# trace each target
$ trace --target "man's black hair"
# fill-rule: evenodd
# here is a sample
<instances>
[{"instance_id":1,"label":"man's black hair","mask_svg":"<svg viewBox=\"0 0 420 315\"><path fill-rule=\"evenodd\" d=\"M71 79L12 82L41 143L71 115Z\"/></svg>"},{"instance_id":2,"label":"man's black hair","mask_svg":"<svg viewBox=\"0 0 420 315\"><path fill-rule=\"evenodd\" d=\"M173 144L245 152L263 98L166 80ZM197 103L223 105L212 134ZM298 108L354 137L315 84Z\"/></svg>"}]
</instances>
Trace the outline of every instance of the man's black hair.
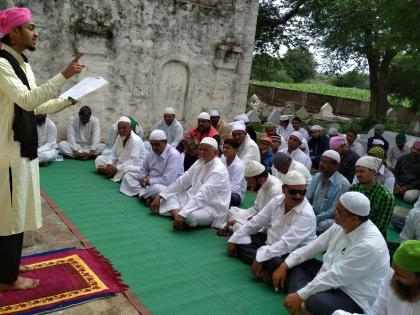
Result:
<instances>
[{"instance_id":1,"label":"man's black hair","mask_svg":"<svg viewBox=\"0 0 420 315\"><path fill-rule=\"evenodd\" d=\"M79 115L84 116L91 116L92 112L90 107L88 106L84 106L82 107L81 107L79 111Z\"/></svg>"},{"instance_id":2,"label":"man's black hair","mask_svg":"<svg viewBox=\"0 0 420 315\"><path fill-rule=\"evenodd\" d=\"M293 118L292 121L298 121L302 123L302 120L298 117L297 116Z\"/></svg>"},{"instance_id":3,"label":"man's black hair","mask_svg":"<svg viewBox=\"0 0 420 315\"><path fill-rule=\"evenodd\" d=\"M238 142L232 139L225 139L224 142L224 144L230 145L232 147L236 149L240 148L239 147L239 146Z\"/></svg>"}]
</instances>

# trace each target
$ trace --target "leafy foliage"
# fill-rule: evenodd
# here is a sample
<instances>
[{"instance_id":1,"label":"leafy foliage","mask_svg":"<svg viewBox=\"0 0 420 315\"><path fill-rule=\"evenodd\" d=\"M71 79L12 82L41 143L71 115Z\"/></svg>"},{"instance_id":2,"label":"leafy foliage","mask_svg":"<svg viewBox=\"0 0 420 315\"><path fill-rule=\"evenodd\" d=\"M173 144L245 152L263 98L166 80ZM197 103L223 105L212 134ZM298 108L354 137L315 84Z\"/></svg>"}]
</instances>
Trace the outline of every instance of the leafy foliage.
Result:
<instances>
[{"instance_id":1,"label":"leafy foliage","mask_svg":"<svg viewBox=\"0 0 420 315\"><path fill-rule=\"evenodd\" d=\"M283 60L284 66L289 76L292 77L295 82L302 82L306 80L314 77L316 72L315 70L316 64L313 54L308 51L309 50L302 48L297 49L289 49L284 56Z\"/></svg>"},{"instance_id":2,"label":"leafy foliage","mask_svg":"<svg viewBox=\"0 0 420 315\"><path fill-rule=\"evenodd\" d=\"M256 80L268 81L289 82L293 82L293 79L287 74L282 62L280 58L273 57L265 53L260 54L254 54L251 72L251 79Z\"/></svg>"},{"instance_id":3,"label":"leafy foliage","mask_svg":"<svg viewBox=\"0 0 420 315\"><path fill-rule=\"evenodd\" d=\"M369 76L366 74L360 73L356 71L349 71L345 73L337 76L331 80L331 83L336 86L343 87L352 87L362 89L369 89Z\"/></svg>"},{"instance_id":4,"label":"leafy foliage","mask_svg":"<svg viewBox=\"0 0 420 315\"><path fill-rule=\"evenodd\" d=\"M412 103L412 109L415 110L419 109L420 105L420 52L416 52L411 54L404 53L397 56L391 66L390 77L391 92L396 101L403 102L407 97Z\"/></svg>"}]
</instances>

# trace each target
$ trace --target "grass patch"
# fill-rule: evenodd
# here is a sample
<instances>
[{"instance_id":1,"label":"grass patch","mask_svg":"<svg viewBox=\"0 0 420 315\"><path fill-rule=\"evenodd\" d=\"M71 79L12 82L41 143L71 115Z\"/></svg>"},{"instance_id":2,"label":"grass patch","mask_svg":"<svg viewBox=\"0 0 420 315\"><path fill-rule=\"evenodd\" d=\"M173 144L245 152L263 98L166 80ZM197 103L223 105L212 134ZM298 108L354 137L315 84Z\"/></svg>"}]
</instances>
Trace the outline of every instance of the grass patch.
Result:
<instances>
[{"instance_id":1,"label":"grass patch","mask_svg":"<svg viewBox=\"0 0 420 315\"><path fill-rule=\"evenodd\" d=\"M287 83L275 82L261 81L251 80L250 83L252 84L265 86L274 87L305 92L315 93L334 96L353 99L369 102L370 98L370 91L361 89L353 88L349 88L339 87L328 85L308 83Z\"/></svg>"}]
</instances>

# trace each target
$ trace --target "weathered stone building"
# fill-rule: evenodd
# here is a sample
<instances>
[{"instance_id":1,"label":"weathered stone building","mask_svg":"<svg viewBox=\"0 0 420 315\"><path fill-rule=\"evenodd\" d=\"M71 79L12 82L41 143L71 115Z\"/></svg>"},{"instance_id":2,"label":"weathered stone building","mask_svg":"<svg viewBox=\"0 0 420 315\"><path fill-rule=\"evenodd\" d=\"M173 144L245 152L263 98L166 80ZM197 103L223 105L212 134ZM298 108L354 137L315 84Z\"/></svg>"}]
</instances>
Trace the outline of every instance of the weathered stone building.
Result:
<instances>
[{"instance_id":1,"label":"weathered stone building","mask_svg":"<svg viewBox=\"0 0 420 315\"><path fill-rule=\"evenodd\" d=\"M95 114L101 121L104 137L110 124L122 115L130 115L138 119L147 131L161 116L163 108L171 106L176 109L178 119L191 126L199 112L218 107L228 119L245 110L258 7L258 0L55 0L19 1L32 10L40 33L37 52L28 54L39 84L63 69L77 52L85 52L81 60L87 67L85 72L72 80L72 84L87 76L102 76L110 82L108 87L82 100L82 105L91 105ZM59 128L59 138L65 137L66 121L77 112L80 105L51 116ZM16 1L0 0L0 8L16 5ZM70 82L65 88L71 87Z\"/></svg>"}]
</instances>

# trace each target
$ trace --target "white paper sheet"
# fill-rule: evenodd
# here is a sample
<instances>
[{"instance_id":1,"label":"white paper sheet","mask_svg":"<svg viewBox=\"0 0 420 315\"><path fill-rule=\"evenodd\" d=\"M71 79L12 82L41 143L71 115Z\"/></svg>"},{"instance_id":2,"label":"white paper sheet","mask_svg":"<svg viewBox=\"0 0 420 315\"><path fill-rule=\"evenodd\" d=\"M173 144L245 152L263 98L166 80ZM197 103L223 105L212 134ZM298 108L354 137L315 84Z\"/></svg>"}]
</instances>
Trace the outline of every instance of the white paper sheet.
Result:
<instances>
[{"instance_id":1,"label":"white paper sheet","mask_svg":"<svg viewBox=\"0 0 420 315\"><path fill-rule=\"evenodd\" d=\"M87 77L81 81L59 96L61 98L66 99L70 97L76 100L79 100L83 97L107 85L108 83L104 78L100 77Z\"/></svg>"}]
</instances>

